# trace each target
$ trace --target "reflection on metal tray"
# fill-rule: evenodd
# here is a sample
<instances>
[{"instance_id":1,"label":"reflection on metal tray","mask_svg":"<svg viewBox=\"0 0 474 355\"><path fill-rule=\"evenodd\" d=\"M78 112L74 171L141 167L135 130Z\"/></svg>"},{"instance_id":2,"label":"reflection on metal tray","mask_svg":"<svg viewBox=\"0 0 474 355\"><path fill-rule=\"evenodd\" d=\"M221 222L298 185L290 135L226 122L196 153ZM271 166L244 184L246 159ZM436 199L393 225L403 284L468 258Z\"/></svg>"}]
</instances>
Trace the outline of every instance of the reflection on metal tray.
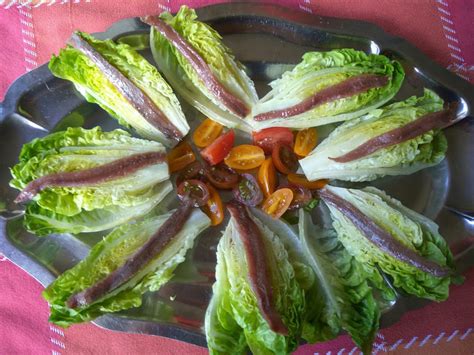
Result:
<instances>
[{"instance_id":1,"label":"reflection on metal tray","mask_svg":"<svg viewBox=\"0 0 474 355\"><path fill-rule=\"evenodd\" d=\"M216 5L198 9L200 19L209 23L222 34L226 43L247 66L261 96L268 90L267 83L298 62L305 51L350 47L373 53L381 53L398 60L403 64L407 77L396 99L403 99L414 94L421 94L423 87L432 88L447 101L456 100L460 102L460 116L471 116L474 104L474 90L470 84L437 65L408 43L385 33L376 26L363 22L320 17L276 6L248 4ZM116 124L100 107L88 103L75 91L70 83L53 77L46 64L20 78L11 86L0 109L0 150L3 154L0 164L0 251L44 285L49 284L56 276L72 266L85 256L90 248L104 234L82 235L53 235L46 238L39 238L26 232L22 226L21 213L12 202L17 192L7 186L10 177L8 168L16 163L21 146L32 139L69 126L81 126L90 128L99 124L106 130L117 128ZM446 130L449 143L447 159L436 167L408 176L379 179L372 184L385 190L408 206L435 220L440 225L441 231L451 246L474 234L474 168L471 161L474 151L474 119L470 117ZM174 278L158 292L146 294L142 307L97 319L94 323L109 329L166 336L201 345L206 345L202 330L204 314L211 292L214 274L216 244L221 234L219 230L212 228L199 237L194 249L189 252L186 262L179 267ZM148 41L148 27L136 19L126 19L115 24L107 31L96 36L103 38L111 38L131 44L152 62ZM382 326L395 322L408 309L418 307L425 302L400 295L395 305L383 315ZM461 271L474 264L474 250L470 249L458 255L457 262ZM183 105L192 126L196 125L201 115L188 106ZM170 204L175 203L171 195Z\"/></svg>"}]
</instances>

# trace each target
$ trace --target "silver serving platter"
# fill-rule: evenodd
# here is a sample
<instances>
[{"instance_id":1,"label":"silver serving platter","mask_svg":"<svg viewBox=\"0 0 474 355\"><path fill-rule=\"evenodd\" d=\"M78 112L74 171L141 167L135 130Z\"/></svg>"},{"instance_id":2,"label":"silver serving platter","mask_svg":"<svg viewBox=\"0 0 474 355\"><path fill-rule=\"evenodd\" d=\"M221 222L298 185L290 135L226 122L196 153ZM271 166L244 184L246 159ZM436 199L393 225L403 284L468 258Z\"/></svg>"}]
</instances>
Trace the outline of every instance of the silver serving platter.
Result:
<instances>
[{"instance_id":1,"label":"silver serving platter","mask_svg":"<svg viewBox=\"0 0 474 355\"><path fill-rule=\"evenodd\" d=\"M472 116L474 104L474 91L472 85L436 64L408 42L388 34L376 26L365 22L316 16L290 9L271 5L243 3L233 3L204 7L197 11L200 19L210 24L222 34L226 43L247 67L261 96L268 90L267 83L298 62L304 52L315 50L325 50L348 47L372 53L382 53L400 61L406 70L406 79L396 99L403 99L414 94L421 94L423 87L431 88L448 101L456 100L460 103L459 116ZM0 210L0 252L45 286L84 257L92 245L102 238L104 233L76 235L56 235L40 238L26 232L22 226L22 213L12 201L18 192L7 186L10 179L9 168L15 164L22 145L32 139L69 126L82 126L88 128L100 125L107 131L118 127L115 121L96 105L87 103L74 89L70 83L53 77L46 64L19 78L13 83L0 107ZM457 251L456 259L460 272L474 265L474 248L463 247L463 241L474 234L474 166L471 161L474 154L474 117L469 117L446 130L449 143L447 158L440 165L409 176L383 178L371 183L403 202L407 206L433 219L440 225L441 233ZM159 335L205 346L205 339L202 329L204 313L210 298L214 274L216 245L221 234L219 229L211 228L199 237L195 246L188 254L187 261L179 267L174 278L158 292L146 294L140 308L98 318L94 323L105 328L121 331ZM148 41L148 27L137 19L127 19L116 23L103 33L97 34L100 39L111 38L131 44L152 62ZM426 302L401 295L382 317L382 327L396 322L405 311L422 306ZM181 101L191 125L195 125L201 115Z\"/></svg>"}]
</instances>

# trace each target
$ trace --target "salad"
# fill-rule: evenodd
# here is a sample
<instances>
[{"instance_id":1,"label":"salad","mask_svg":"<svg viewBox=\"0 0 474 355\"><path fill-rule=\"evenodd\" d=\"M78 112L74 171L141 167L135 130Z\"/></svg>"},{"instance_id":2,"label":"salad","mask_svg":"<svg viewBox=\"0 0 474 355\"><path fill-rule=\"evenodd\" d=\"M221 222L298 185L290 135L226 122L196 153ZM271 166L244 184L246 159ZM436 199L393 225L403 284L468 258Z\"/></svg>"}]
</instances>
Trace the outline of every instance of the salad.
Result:
<instances>
[{"instance_id":1,"label":"salad","mask_svg":"<svg viewBox=\"0 0 474 355\"><path fill-rule=\"evenodd\" d=\"M176 15L145 16L141 20L150 25L150 45L157 68L127 44L99 40L81 31L73 34L66 47L50 60L49 68L54 75L72 82L80 95L103 108L127 130L102 131L100 127L89 129L71 127L24 144L17 164L11 168L11 186L20 191L15 202L25 205L24 227L40 237L55 233L107 233L90 251L88 256L56 279L42 294L51 306L50 321L64 327L91 320L102 315L141 306L144 293L158 290L171 279L200 234L208 228L225 228L217 246L215 280L203 327L211 354L249 353L289 354L303 341L313 343L335 338L345 330L364 354L370 354L382 313L401 293L440 302L448 298L450 284L463 282L456 272L451 252L435 223L378 189L340 184L339 180L350 182L370 181L386 175L407 175L443 162L448 146L442 130L456 121L457 105L445 102L433 90L401 101L391 101L402 85L405 73L400 63L383 55L367 54L350 48L305 53L301 62L270 84L271 91L260 100L243 64L236 59L217 31L197 19L195 11L183 5ZM178 97L206 116L195 130L191 131ZM178 207L170 210L164 199L169 194L177 195ZM327 125L328 136L321 141L319 126ZM246 144L236 144L236 135L247 135ZM323 223L313 224L314 214Z\"/></svg>"}]
</instances>

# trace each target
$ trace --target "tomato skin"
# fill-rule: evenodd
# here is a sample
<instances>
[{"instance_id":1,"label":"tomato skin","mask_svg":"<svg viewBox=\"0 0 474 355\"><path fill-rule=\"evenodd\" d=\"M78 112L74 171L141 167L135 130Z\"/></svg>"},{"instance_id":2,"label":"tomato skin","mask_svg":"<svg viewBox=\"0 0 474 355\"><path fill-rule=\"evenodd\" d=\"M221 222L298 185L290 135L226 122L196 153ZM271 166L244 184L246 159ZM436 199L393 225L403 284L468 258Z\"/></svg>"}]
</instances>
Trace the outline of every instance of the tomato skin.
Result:
<instances>
[{"instance_id":1,"label":"tomato skin","mask_svg":"<svg viewBox=\"0 0 474 355\"><path fill-rule=\"evenodd\" d=\"M206 204L209 199L210 193L208 188L205 183L199 180L192 179L183 181L178 187L177 192L178 197L182 200L190 199L195 207L200 207Z\"/></svg>"},{"instance_id":2,"label":"tomato skin","mask_svg":"<svg viewBox=\"0 0 474 355\"><path fill-rule=\"evenodd\" d=\"M252 137L254 145L256 145L262 148L267 155L272 154L273 148L275 144L280 143L285 144L291 147L293 146L293 135L292 131L288 128L284 127L271 127L256 132L252 132Z\"/></svg>"},{"instance_id":3,"label":"tomato skin","mask_svg":"<svg viewBox=\"0 0 474 355\"><path fill-rule=\"evenodd\" d=\"M219 194L214 187L213 188L210 184L206 184L209 191L209 198L205 205L204 204L201 208L206 215L211 219L211 226L219 225L223 221L224 217L224 212L223 203Z\"/></svg>"},{"instance_id":4,"label":"tomato skin","mask_svg":"<svg viewBox=\"0 0 474 355\"><path fill-rule=\"evenodd\" d=\"M304 174L298 174L290 173L287 177L288 181L293 184L302 186L307 188L311 190L321 189L322 188L328 183L328 179L323 179L314 181L310 181L306 178Z\"/></svg>"},{"instance_id":5,"label":"tomato skin","mask_svg":"<svg viewBox=\"0 0 474 355\"><path fill-rule=\"evenodd\" d=\"M309 128L298 131L296 136L294 148L294 152L300 157L305 157L310 154L310 153L316 146L318 137L316 128Z\"/></svg>"},{"instance_id":6,"label":"tomato skin","mask_svg":"<svg viewBox=\"0 0 474 355\"><path fill-rule=\"evenodd\" d=\"M180 170L184 168L196 160L196 158L191 146L188 142L182 142L179 144L169 152L167 157L169 169L169 172L172 173Z\"/></svg>"},{"instance_id":7,"label":"tomato skin","mask_svg":"<svg viewBox=\"0 0 474 355\"><path fill-rule=\"evenodd\" d=\"M235 134L233 130L229 130L229 131L225 133L218 138L210 145L208 147L201 151L201 156L211 165L215 165L219 163L224 160L224 158L228 155L231 150L234 143L235 138Z\"/></svg>"},{"instance_id":8,"label":"tomato skin","mask_svg":"<svg viewBox=\"0 0 474 355\"><path fill-rule=\"evenodd\" d=\"M272 158L273 162L277 170L281 173L286 175L297 170L299 165L297 157L291 148L287 145L282 144L278 143L273 147Z\"/></svg>"},{"instance_id":9,"label":"tomato skin","mask_svg":"<svg viewBox=\"0 0 474 355\"><path fill-rule=\"evenodd\" d=\"M257 146L253 145L244 144L235 147L231 150L225 159L225 164L231 168L238 170L250 170L258 167L262 164L265 159L265 157L263 149Z\"/></svg>"},{"instance_id":10,"label":"tomato skin","mask_svg":"<svg viewBox=\"0 0 474 355\"><path fill-rule=\"evenodd\" d=\"M271 216L271 217L276 219L281 217L288 209L293 199L293 191L288 188L282 188L277 190L266 199L263 204L262 210Z\"/></svg>"},{"instance_id":11,"label":"tomato skin","mask_svg":"<svg viewBox=\"0 0 474 355\"><path fill-rule=\"evenodd\" d=\"M265 198L272 194L275 190L278 182L278 177L271 157L265 160L260 167L257 176L258 182L263 193Z\"/></svg>"},{"instance_id":12,"label":"tomato skin","mask_svg":"<svg viewBox=\"0 0 474 355\"><path fill-rule=\"evenodd\" d=\"M197 127L193 134L193 141L196 146L200 148L204 148L208 146L218 138L223 130L223 126L216 122L208 118L207 118Z\"/></svg>"},{"instance_id":13,"label":"tomato skin","mask_svg":"<svg viewBox=\"0 0 474 355\"><path fill-rule=\"evenodd\" d=\"M225 164L222 163L215 166L207 166L205 169L205 176L210 183L215 187L219 189L232 189L239 183L240 177L236 172Z\"/></svg>"}]
</instances>

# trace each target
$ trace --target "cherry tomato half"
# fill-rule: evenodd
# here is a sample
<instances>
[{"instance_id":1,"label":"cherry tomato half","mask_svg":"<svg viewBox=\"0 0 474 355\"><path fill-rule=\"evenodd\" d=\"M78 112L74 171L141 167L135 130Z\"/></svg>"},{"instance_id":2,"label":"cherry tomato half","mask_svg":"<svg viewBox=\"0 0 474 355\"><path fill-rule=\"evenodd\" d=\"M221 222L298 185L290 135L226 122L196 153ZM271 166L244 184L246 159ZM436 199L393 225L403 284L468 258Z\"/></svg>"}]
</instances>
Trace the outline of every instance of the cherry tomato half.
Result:
<instances>
[{"instance_id":1,"label":"cherry tomato half","mask_svg":"<svg viewBox=\"0 0 474 355\"><path fill-rule=\"evenodd\" d=\"M283 144L277 143L273 149L272 155L272 159L275 166L278 171L286 175L292 172L296 172L298 168L298 161L297 157L293 151L290 146Z\"/></svg>"},{"instance_id":2,"label":"cherry tomato half","mask_svg":"<svg viewBox=\"0 0 474 355\"><path fill-rule=\"evenodd\" d=\"M266 199L262 206L262 210L268 214L273 218L279 218L286 212L290 205L293 199L293 191L288 188L282 188L277 190Z\"/></svg>"},{"instance_id":3,"label":"cherry tomato half","mask_svg":"<svg viewBox=\"0 0 474 355\"><path fill-rule=\"evenodd\" d=\"M195 155L190 144L186 142L183 142L179 144L168 153L168 157L169 172L172 173L180 170L196 160Z\"/></svg>"},{"instance_id":4,"label":"cherry tomato half","mask_svg":"<svg viewBox=\"0 0 474 355\"><path fill-rule=\"evenodd\" d=\"M210 166L206 167L205 171L205 175L209 182L214 186L219 189L231 189L235 187L239 182L240 176L233 170L229 167L224 164L219 164L215 166Z\"/></svg>"},{"instance_id":5,"label":"cherry tomato half","mask_svg":"<svg viewBox=\"0 0 474 355\"><path fill-rule=\"evenodd\" d=\"M176 179L176 185L179 186L183 181L191 179L199 179L203 176L204 172L204 167L202 163L198 161L194 161L194 162L190 164L180 171L180 172Z\"/></svg>"},{"instance_id":6,"label":"cherry tomato half","mask_svg":"<svg viewBox=\"0 0 474 355\"><path fill-rule=\"evenodd\" d=\"M300 208L304 207L312 200L312 196L311 191L307 188L300 185L290 184L285 185L284 187L291 189L293 193L293 199L288 209L289 211L296 210Z\"/></svg>"},{"instance_id":7,"label":"cherry tomato half","mask_svg":"<svg viewBox=\"0 0 474 355\"><path fill-rule=\"evenodd\" d=\"M261 165L265 159L265 157L263 149L257 146L244 144L234 147L229 153L225 159L226 165L234 169L243 170L249 170L257 167Z\"/></svg>"},{"instance_id":8,"label":"cherry tomato half","mask_svg":"<svg viewBox=\"0 0 474 355\"><path fill-rule=\"evenodd\" d=\"M224 158L228 155L231 150L234 143L235 138L235 134L233 130L229 130L229 131L222 135L218 138L210 145L208 147L201 151L201 156L211 165L215 165L219 163L224 160Z\"/></svg>"},{"instance_id":9,"label":"cherry tomato half","mask_svg":"<svg viewBox=\"0 0 474 355\"><path fill-rule=\"evenodd\" d=\"M237 186L232 190L233 196L236 200L245 205L253 207L259 205L263 199L263 195L257 182L254 176L246 173L247 174L242 174L241 180Z\"/></svg>"},{"instance_id":10,"label":"cherry tomato half","mask_svg":"<svg viewBox=\"0 0 474 355\"><path fill-rule=\"evenodd\" d=\"M207 118L197 127L193 134L193 141L196 146L200 148L204 148L208 146L218 138L222 132L223 126L216 122L208 118Z\"/></svg>"},{"instance_id":11,"label":"cherry tomato half","mask_svg":"<svg viewBox=\"0 0 474 355\"><path fill-rule=\"evenodd\" d=\"M258 177L258 182L263 193L266 198L274 192L277 185L277 181L278 179L276 171L272 161L272 158L270 157L263 162L259 169L257 179Z\"/></svg>"},{"instance_id":12,"label":"cherry tomato half","mask_svg":"<svg viewBox=\"0 0 474 355\"><path fill-rule=\"evenodd\" d=\"M207 184L206 185L209 191L209 198L205 205L201 207L203 211L211 220L211 225L215 226L219 224L223 221L224 217L224 213L223 204L218 192L211 185Z\"/></svg>"},{"instance_id":13,"label":"cherry tomato half","mask_svg":"<svg viewBox=\"0 0 474 355\"><path fill-rule=\"evenodd\" d=\"M304 174L296 174L292 173L287 176L288 181L293 184L302 186L307 188L311 190L320 189L324 187L328 182L328 180L324 179L314 181L310 181L306 178Z\"/></svg>"},{"instance_id":14,"label":"cherry tomato half","mask_svg":"<svg viewBox=\"0 0 474 355\"><path fill-rule=\"evenodd\" d=\"M297 135L295 140L294 151L298 156L303 157L307 156L316 146L317 142L317 132L316 128L309 128L298 131Z\"/></svg>"},{"instance_id":15,"label":"cherry tomato half","mask_svg":"<svg viewBox=\"0 0 474 355\"><path fill-rule=\"evenodd\" d=\"M195 207L200 207L206 204L209 198L210 194L209 190L206 185L206 184L199 180L191 179L192 180L187 180L181 183L178 187L177 192L178 196L181 200L190 199L192 200Z\"/></svg>"},{"instance_id":16,"label":"cherry tomato half","mask_svg":"<svg viewBox=\"0 0 474 355\"><path fill-rule=\"evenodd\" d=\"M288 128L280 127L270 127L257 132L252 132L253 143L258 146L262 148L266 154L272 154L273 148L276 143L280 143L285 144L291 147L293 146L293 135L292 131Z\"/></svg>"}]
</instances>

